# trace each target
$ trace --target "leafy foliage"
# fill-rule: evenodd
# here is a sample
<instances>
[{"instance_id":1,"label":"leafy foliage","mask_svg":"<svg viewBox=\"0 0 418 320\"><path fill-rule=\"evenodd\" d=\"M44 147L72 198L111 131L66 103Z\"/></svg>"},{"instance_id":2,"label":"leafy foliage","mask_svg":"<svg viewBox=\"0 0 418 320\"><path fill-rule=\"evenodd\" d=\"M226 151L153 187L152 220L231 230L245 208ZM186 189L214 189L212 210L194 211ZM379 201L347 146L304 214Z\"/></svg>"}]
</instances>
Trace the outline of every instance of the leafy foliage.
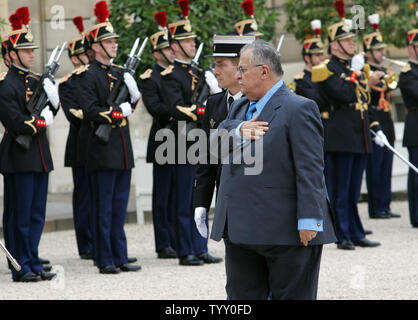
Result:
<instances>
[{"instance_id":1,"label":"leafy foliage","mask_svg":"<svg viewBox=\"0 0 418 320\"><path fill-rule=\"evenodd\" d=\"M163 10L167 11L168 21L169 24L173 22L181 20L180 9L177 4L177 0L111 0L110 5L111 12L110 16L111 22L116 32L120 35L119 42L119 53L115 63L123 64L136 38L139 37L143 40L159 30L153 16L154 13ZM197 44L203 41L205 44L203 52L200 59L200 65L204 67L209 66L211 59L203 56L211 54L212 48L212 39L214 34L234 34L233 26L237 22L248 18L240 6L241 0L230 0L226 1L212 0L190 0L190 12L189 16L193 29L198 34ZM254 0L255 16L260 29L264 34L263 38L267 41L271 40L275 34L275 25L278 21L279 13L265 6L266 0ZM142 57L142 63L139 72L151 67L154 63L150 48L149 43Z\"/></svg>"},{"instance_id":2,"label":"leafy foliage","mask_svg":"<svg viewBox=\"0 0 418 320\"><path fill-rule=\"evenodd\" d=\"M360 39L365 34L373 32L373 28L368 22L367 18L370 14L377 13L380 15L380 32L382 33L385 43L394 45L399 48L406 46L406 32L411 29L418 27L418 20L415 13L418 7L414 1L408 0L358 0L354 1L345 1L346 14L346 18L351 19L360 12L350 12L354 5L361 6L364 10L365 28L357 30ZM334 0L304 0L298 1L290 0L286 0L285 9L287 20L285 27L286 31L294 34L297 40L301 42L309 36L314 34L310 27L310 21L316 19L322 20L322 37L324 41L327 37L327 27L341 19L338 15L333 5Z\"/></svg>"}]
</instances>

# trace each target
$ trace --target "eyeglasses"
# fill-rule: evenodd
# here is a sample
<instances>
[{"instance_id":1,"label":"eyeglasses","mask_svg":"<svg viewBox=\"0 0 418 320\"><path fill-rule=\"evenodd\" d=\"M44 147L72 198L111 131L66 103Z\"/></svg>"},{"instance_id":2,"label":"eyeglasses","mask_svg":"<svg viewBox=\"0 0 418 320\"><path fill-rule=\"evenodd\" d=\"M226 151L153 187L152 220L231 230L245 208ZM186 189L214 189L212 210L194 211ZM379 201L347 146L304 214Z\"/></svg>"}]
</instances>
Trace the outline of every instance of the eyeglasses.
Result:
<instances>
[{"instance_id":1,"label":"eyeglasses","mask_svg":"<svg viewBox=\"0 0 418 320\"><path fill-rule=\"evenodd\" d=\"M245 73L248 70L252 68L263 66L263 64L258 64L260 65L256 65L248 68L243 68L240 66L237 67L237 72L239 72L241 74Z\"/></svg>"}]
</instances>

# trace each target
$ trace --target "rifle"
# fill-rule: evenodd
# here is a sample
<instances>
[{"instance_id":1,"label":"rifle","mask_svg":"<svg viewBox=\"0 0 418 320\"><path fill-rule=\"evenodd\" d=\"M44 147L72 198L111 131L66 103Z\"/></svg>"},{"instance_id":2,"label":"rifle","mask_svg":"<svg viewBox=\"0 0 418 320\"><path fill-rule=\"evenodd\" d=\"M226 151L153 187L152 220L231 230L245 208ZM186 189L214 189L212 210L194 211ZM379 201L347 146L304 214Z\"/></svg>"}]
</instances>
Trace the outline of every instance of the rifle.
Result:
<instances>
[{"instance_id":1,"label":"rifle","mask_svg":"<svg viewBox=\"0 0 418 320\"><path fill-rule=\"evenodd\" d=\"M64 49L66 45L66 41L62 46L58 54L57 53L59 46L56 47L51 54L48 62L45 67L45 69L39 81L39 83L35 92L31 97L26 107L31 116L39 116L42 111L45 107L48 101L48 97L46 93L43 88L44 79L49 78L54 84L54 77L56 73L60 66L59 61ZM28 135L19 135L16 139L17 144L25 150L28 150L30 146L32 140L32 136ZM58 110L56 108L54 115Z\"/></svg>"},{"instance_id":2,"label":"rifle","mask_svg":"<svg viewBox=\"0 0 418 320\"><path fill-rule=\"evenodd\" d=\"M121 103L125 102L129 95L129 91L127 87L124 83L124 77L120 76L111 92L106 101L109 106L119 106ZM141 61L140 58L144 50L148 40L148 36L143 42L137 54L135 56L135 52L140 42L140 38L137 38L133 46L126 62L124 66L126 72L130 73L133 77ZM100 124L96 130L95 135L101 140L106 143L109 141L111 133L112 125L110 124Z\"/></svg>"},{"instance_id":3,"label":"rifle","mask_svg":"<svg viewBox=\"0 0 418 320\"><path fill-rule=\"evenodd\" d=\"M209 69L203 69L200 76L196 86L192 94L192 105L203 106L205 101L206 101L210 94L210 90L209 87L206 82L205 75L205 71L212 71ZM201 43L197 51L195 56L192 61L192 66L197 68L199 64L198 61L200 57L203 47L204 43Z\"/></svg>"},{"instance_id":4,"label":"rifle","mask_svg":"<svg viewBox=\"0 0 418 320\"><path fill-rule=\"evenodd\" d=\"M3 243L0 242L0 247L3 251L5 254L7 258L11 263L17 272L21 270L21 266L19 264L10 253L3 244Z\"/></svg>"},{"instance_id":5,"label":"rifle","mask_svg":"<svg viewBox=\"0 0 418 320\"><path fill-rule=\"evenodd\" d=\"M410 168L416 173L418 174L418 168L416 167L404 157L388 143L385 140L384 143L385 147L391 151L393 153L401 160ZM369 129L374 138L377 134L371 129Z\"/></svg>"},{"instance_id":6,"label":"rifle","mask_svg":"<svg viewBox=\"0 0 418 320\"><path fill-rule=\"evenodd\" d=\"M277 45L277 49L276 52L277 50L280 56L280 50L284 39L284 35L282 35L279 40L278 47Z\"/></svg>"}]
</instances>

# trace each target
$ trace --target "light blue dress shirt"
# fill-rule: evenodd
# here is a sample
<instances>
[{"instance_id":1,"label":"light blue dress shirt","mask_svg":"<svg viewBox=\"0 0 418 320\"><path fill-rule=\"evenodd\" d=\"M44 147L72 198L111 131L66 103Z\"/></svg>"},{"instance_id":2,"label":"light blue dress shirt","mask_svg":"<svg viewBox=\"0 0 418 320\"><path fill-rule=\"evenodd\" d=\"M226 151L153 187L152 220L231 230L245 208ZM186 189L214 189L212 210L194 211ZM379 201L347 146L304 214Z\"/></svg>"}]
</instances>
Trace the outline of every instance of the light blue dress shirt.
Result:
<instances>
[{"instance_id":1,"label":"light blue dress shirt","mask_svg":"<svg viewBox=\"0 0 418 320\"><path fill-rule=\"evenodd\" d=\"M265 106L271 98L280 87L284 84L282 80L280 80L258 101L250 101L250 107L255 103L256 109L251 118L247 112L247 121L260 114ZM319 232L323 232L323 219L306 218L298 219L298 230L310 230ZM240 129L244 122L243 120L238 126L235 131L235 135L241 138L241 145L247 141L242 138L240 133Z\"/></svg>"}]
</instances>

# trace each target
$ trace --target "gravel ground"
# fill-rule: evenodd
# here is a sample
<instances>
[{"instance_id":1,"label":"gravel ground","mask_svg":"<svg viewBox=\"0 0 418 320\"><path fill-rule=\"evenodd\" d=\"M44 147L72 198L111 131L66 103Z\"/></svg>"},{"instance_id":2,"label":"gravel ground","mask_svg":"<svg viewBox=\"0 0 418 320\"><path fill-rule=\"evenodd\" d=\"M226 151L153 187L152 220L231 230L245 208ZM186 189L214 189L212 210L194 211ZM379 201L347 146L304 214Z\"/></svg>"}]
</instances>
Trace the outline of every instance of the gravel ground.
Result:
<instances>
[{"instance_id":1,"label":"gravel ground","mask_svg":"<svg viewBox=\"0 0 418 320\"><path fill-rule=\"evenodd\" d=\"M225 274L224 263L194 267L179 266L177 259L163 260L157 259L154 249L154 238L152 224L141 225L129 224L125 228L127 236L129 256L137 256L142 267L142 271L131 273L123 273L116 275L103 275L98 273L98 269L89 261L78 259L74 231L58 231L43 234L40 246L40 256L50 259L58 275L54 280L35 283L13 283L5 262L0 264L0 300L9 299L71 299L82 300L101 299L154 300L225 299ZM335 244L324 246L319 283L318 299L418 299L418 248L416 244L418 230L410 226L407 202L392 202L392 210L402 215L401 219L379 220L369 220L367 213L367 204L361 203L359 207L364 227L374 232L367 238L382 242L379 248L357 248L353 251L337 250ZM209 240L209 252L217 256L224 256L224 244Z\"/></svg>"}]
</instances>

